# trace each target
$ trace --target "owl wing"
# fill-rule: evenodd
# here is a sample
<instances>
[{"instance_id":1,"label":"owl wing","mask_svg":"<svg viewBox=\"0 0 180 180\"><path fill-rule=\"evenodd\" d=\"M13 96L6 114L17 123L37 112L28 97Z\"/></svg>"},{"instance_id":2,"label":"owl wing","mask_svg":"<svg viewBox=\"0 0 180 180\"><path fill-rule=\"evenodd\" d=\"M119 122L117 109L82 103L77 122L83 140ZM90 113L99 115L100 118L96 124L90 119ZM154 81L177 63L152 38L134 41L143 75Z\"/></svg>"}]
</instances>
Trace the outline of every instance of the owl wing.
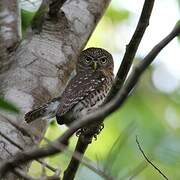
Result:
<instances>
[{"instance_id":1,"label":"owl wing","mask_svg":"<svg viewBox=\"0 0 180 180\"><path fill-rule=\"evenodd\" d=\"M61 97L62 97L61 102L58 108L57 113L57 114L59 117L64 115L67 112L72 109L72 107L85 98L89 93L95 91L93 90L99 89L102 85L102 84L105 79L102 75L97 75L85 73L79 73L69 82Z\"/></svg>"}]
</instances>

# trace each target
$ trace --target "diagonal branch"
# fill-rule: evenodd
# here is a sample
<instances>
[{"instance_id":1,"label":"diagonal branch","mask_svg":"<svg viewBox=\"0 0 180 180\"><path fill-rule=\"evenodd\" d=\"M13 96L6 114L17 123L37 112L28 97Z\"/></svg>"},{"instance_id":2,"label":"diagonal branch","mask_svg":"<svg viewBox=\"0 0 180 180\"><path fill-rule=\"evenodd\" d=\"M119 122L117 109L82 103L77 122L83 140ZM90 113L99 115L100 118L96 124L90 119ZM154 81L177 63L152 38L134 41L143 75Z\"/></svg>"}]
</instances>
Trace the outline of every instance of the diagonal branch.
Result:
<instances>
[{"instance_id":1,"label":"diagonal branch","mask_svg":"<svg viewBox=\"0 0 180 180\"><path fill-rule=\"evenodd\" d=\"M140 43L145 32L145 31L149 24L149 20L151 15L154 3L155 0L145 0L141 14L136 28L134 33L129 43L126 47L126 50L121 64L119 69L113 86L107 98L106 97L106 102L108 102L112 97L116 95L116 94L123 85L131 66L136 53L138 49Z\"/></svg>"},{"instance_id":2,"label":"diagonal branch","mask_svg":"<svg viewBox=\"0 0 180 180\"><path fill-rule=\"evenodd\" d=\"M64 132L64 134L54 141L49 145L41 148L37 148L24 152L22 152L18 154L13 158L8 160L1 164L0 169L0 177L4 176L7 172L15 168L17 164L19 165L21 164L37 158L40 158L55 154L63 151L58 151L60 150L56 148L54 148L60 144L67 144L70 138L78 129L98 121L104 118L122 106L125 101L128 97L129 92L130 92L138 81L143 72L147 69L150 64L164 47L172 40L178 35L180 34L180 24L177 24L170 33L151 50L139 64L135 66L135 67L131 73L126 83L123 87L113 99L108 103L91 114L80 120L74 122L67 131Z\"/></svg>"}]
</instances>

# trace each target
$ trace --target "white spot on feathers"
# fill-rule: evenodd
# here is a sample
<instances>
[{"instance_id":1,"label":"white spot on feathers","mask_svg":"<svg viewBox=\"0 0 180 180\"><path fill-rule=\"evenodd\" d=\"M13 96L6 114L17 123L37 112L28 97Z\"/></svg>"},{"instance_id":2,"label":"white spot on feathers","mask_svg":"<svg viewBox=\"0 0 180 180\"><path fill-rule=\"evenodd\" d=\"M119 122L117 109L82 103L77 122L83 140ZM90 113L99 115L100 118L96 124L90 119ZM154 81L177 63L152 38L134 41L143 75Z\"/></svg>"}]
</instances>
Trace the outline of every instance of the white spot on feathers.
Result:
<instances>
[{"instance_id":1,"label":"white spot on feathers","mask_svg":"<svg viewBox=\"0 0 180 180\"><path fill-rule=\"evenodd\" d=\"M56 111L58 106L59 106L60 102L58 101L54 101L56 102L52 102L49 104L47 109L49 110L47 111Z\"/></svg>"}]
</instances>

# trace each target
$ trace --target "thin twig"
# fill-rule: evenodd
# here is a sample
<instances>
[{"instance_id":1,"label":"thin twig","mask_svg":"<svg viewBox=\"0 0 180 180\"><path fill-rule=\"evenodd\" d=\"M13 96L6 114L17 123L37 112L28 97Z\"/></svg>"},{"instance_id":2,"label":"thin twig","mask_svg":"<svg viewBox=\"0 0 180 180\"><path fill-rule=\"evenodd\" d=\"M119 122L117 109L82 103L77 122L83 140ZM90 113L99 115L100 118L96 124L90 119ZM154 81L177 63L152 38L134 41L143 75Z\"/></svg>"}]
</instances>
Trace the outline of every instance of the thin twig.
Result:
<instances>
[{"instance_id":1,"label":"thin twig","mask_svg":"<svg viewBox=\"0 0 180 180\"><path fill-rule=\"evenodd\" d=\"M138 136L136 136L136 142L138 146L139 149L146 160L153 168L154 166L154 170L155 168L164 178L164 179L168 180L168 178L158 167L153 164L151 160L149 160L149 158L147 156L144 152L140 145L140 144L138 140Z\"/></svg>"},{"instance_id":2,"label":"thin twig","mask_svg":"<svg viewBox=\"0 0 180 180\"><path fill-rule=\"evenodd\" d=\"M50 170L56 174L59 174L60 173L59 169L57 169L51 166L47 163L46 162L39 159L36 159L36 161L37 161L41 164L43 165Z\"/></svg>"},{"instance_id":3,"label":"thin twig","mask_svg":"<svg viewBox=\"0 0 180 180\"><path fill-rule=\"evenodd\" d=\"M96 122L104 118L122 106L123 104L128 98L129 93L137 83L140 77L150 64L164 47L179 34L180 34L180 24L177 24L170 33L151 50L143 60L139 63L138 64L131 73L126 83L123 87L113 99L102 107L98 109L92 113L81 119L73 122L69 129L64 132L59 138L51 143L51 145L47 145L47 146L23 152L21 152L17 155L10 159L2 163L1 162L0 171L0 177L4 176L6 173L16 167L17 164L21 164L37 158L41 158L44 157L58 153L60 153L59 149L55 149L54 145L57 145L62 144L67 145L70 138L77 130L83 127Z\"/></svg>"}]
</instances>

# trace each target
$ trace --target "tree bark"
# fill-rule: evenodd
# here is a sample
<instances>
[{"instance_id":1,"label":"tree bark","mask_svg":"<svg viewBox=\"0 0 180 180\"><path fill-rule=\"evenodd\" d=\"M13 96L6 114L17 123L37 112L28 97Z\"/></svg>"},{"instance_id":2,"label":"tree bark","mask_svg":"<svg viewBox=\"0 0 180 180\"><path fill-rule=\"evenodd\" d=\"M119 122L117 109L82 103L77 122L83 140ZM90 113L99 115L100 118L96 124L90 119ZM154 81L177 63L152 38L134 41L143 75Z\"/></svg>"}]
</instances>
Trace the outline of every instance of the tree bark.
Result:
<instances>
[{"instance_id":1,"label":"tree bark","mask_svg":"<svg viewBox=\"0 0 180 180\"><path fill-rule=\"evenodd\" d=\"M0 3L0 71L4 70L5 69L9 66L10 63L10 59L7 59L8 52L12 51L16 46L20 39L21 35L21 27L20 14L20 10L19 5L17 0L11 0L5 1L7 0L1 0Z\"/></svg>"},{"instance_id":2,"label":"tree bark","mask_svg":"<svg viewBox=\"0 0 180 180\"><path fill-rule=\"evenodd\" d=\"M28 35L13 52L6 51L8 58L5 59L12 63L5 64L1 62L0 69L2 69L0 76L0 95L16 104L21 109L21 114L17 116L9 113L3 113L7 118L11 118L15 122L24 127L29 129L30 132L37 131L35 138L36 142L40 142L46 130L47 122L42 120L36 121L30 124L26 124L23 119L24 113L40 105L54 97L59 96L65 86L70 74L74 68L76 59L79 53L84 47L99 20L109 3L109 0L81 0L83 1L75 0L69 0L64 5L58 15L58 18L54 21L49 18L47 13L43 21L42 28L40 33L34 33L33 31L29 31ZM24 149L32 148L36 146L32 140L12 125L4 118L0 115L0 130L1 134L4 134ZM5 160L17 153L20 150L6 139L0 136L0 159ZM11 174L5 178L12 180L18 178ZM3 38L1 44L3 43Z\"/></svg>"}]
</instances>

